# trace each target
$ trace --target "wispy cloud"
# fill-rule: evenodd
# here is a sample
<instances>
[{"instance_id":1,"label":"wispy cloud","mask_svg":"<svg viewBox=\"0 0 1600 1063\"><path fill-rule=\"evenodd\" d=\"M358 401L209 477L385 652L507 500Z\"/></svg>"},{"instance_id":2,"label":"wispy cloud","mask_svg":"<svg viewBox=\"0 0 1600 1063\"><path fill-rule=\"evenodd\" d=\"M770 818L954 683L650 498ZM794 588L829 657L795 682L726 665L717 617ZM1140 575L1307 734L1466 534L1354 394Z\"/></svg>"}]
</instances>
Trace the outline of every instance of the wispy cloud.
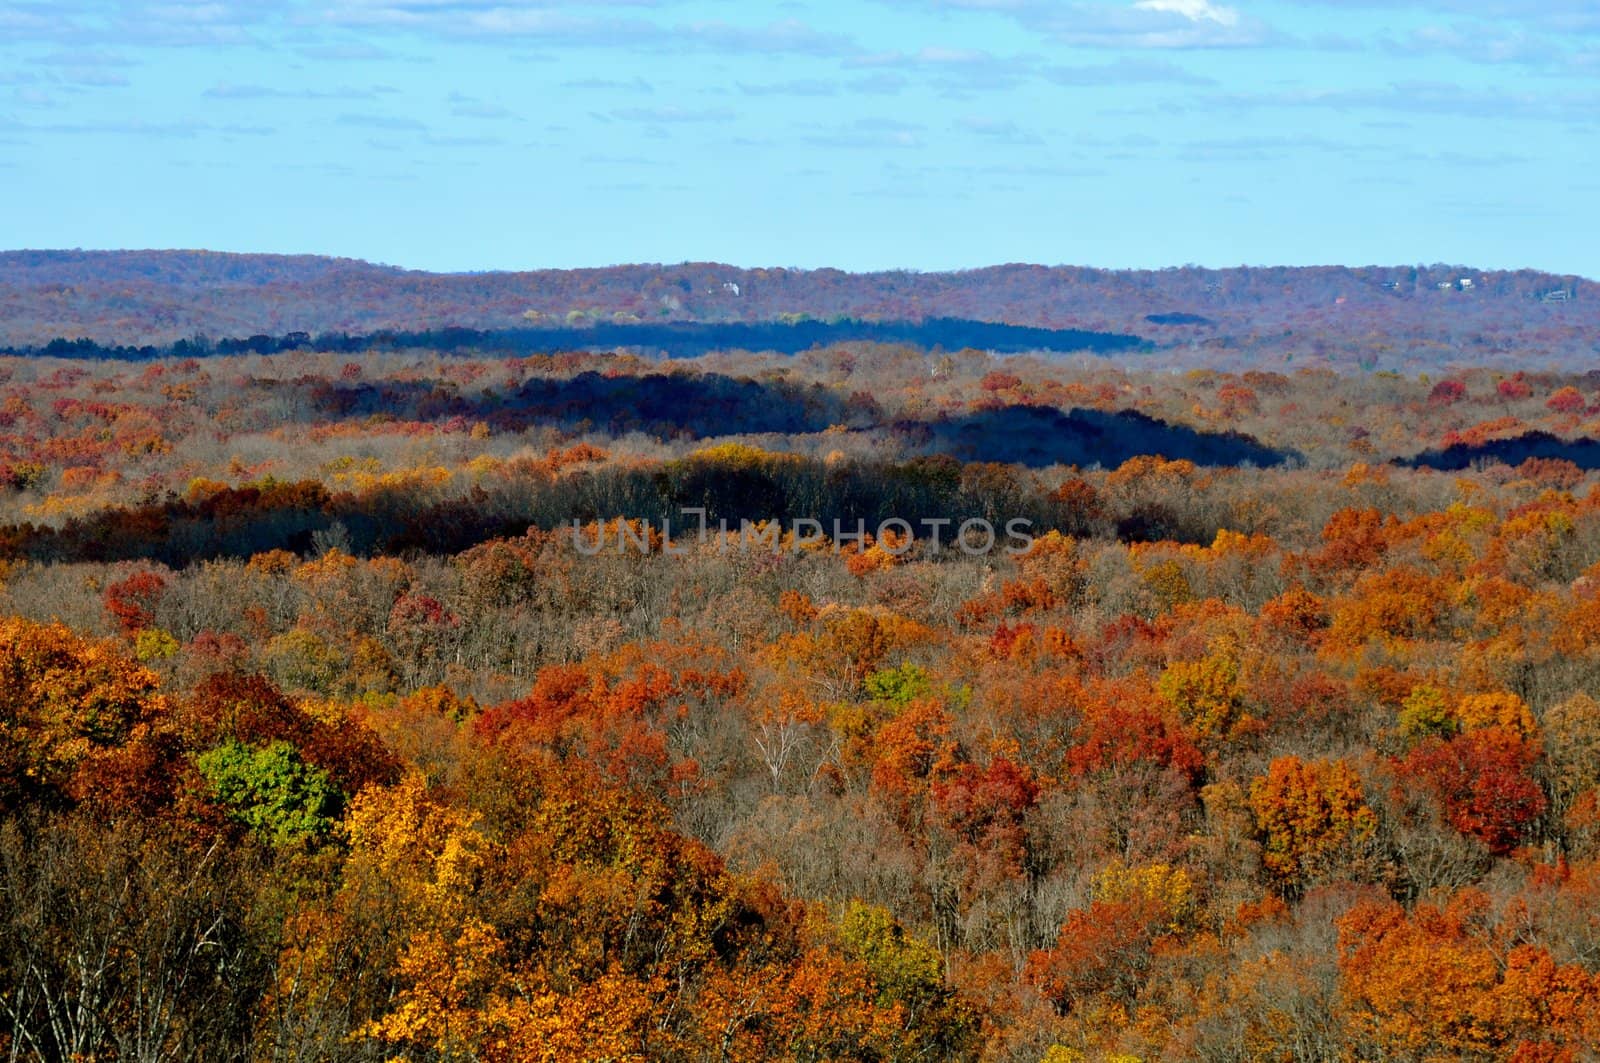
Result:
<instances>
[{"instance_id":1,"label":"wispy cloud","mask_svg":"<svg viewBox=\"0 0 1600 1063\"><path fill-rule=\"evenodd\" d=\"M125 56L105 51L67 49L30 57L27 61L30 66L40 67L46 71L43 79L52 84L88 88L122 88L131 84L126 72L137 64Z\"/></svg>"},{"instance_id":2,"label":"wispy cloud","mask_svg":"<svg viewBox=\"0 0 1600 1063\"><path fill-rule=\"evenodd\" d=\"M59 0L49 3L12 1L0 5L0 40L46 42L67 48L128 47L143 45L224 45L253 43L252 31L258 26L282 17L289 9L240 0L126 0L113 4L89 0Z\"/></svg>"},{"instance_id":3,"label":"wispy cloud","mask_svg":"<svg viewBox=\"0 0 1600 1063\"><path fill-rule=\"evenodd\" d=\"M879 71L863 77L851 79L844 83L851 92L866 95L895 95L905 90L909 84L909 80L899 73Z\"/></svg>"},{"instance_id":4,"label":"wispy cloud","mask_svg":"<svg viewBox=\"0 0 1600 1063\"><path fill-rule=\"evenodd\" d=\"M771 96L820 97L835 96L839 91L839 82L820 79L798 79L783 82L750 84L741 82L736 86L743 95L755 97Z\"/></svg>"},{"instance_id":5,"label":"wispy cloud","mask_svg":"<svg viewBox=\"0 0 1600 1063\"><path fill-rule=\"evenodd\" d=\"M257 137L274 135L277 131L273 126L240 124L221 124L189 120L155 121L138 120L44 123L23 123L10 119L0 119L0 130L22 133L44 133L73 135L124 136L157 139L191 139L202 136L238 136Z\"/></svg>"},{"instance_id":6,"label":"wispy cloud","mask_svg":"<svg viewBox=\"0 0 1600 1063\"><path fill-rule=\"evenodd\" d=\"M594 13L606 7L651 7L647 4L585 3L573 10L558 9L555 5L457 2L368 3L347 1L322 10L315 18L320 24L467 38L509 40L567 46L722 52L728 54L842 56L859 50L848 36L821 30L795 18L750 25L720 20L669 23L633 15Z\"/></svg>"},{"instance_id":7,"label":"wispy cloud","mask_svg":"<svg viewBox=\"0 0 1600 1063\"><path fill-rule=\"evenodd\" d=\"M398 132L422 132L427 130L426 124L412 117L370 113L345 113L339 115L335 120L338 125L353 127Z\"/></svg>"},{"instance_id":8,"label":"wispy cloud","mask_svg":"<svg viewBox=\"0 0 1600 1063\"><path fill-rule=\"evenodd\" d=\"M1085 0L898 0L902 5L1003 15L1055 43L1077 46L1141 49L1202 49L1264 46L1281 38L1268 24L1229 5L1205 0L1135 0L1128 2Z\"/></svg>"},{"instance_id":9,"label":"wispy cloud","mask_svg":"<svg viewBox=\"0 0 1600 1063\"><path fill-rule=\"evenodd\" d=\"M1133 7L1137 10L1166 14L1174 14L1194 23L1213 23L1223 26L1236 26L1242 19L1237 9L1205 0L1135 0Z\"/></svg>"},{"instance_id":10,"label":"wispy cloud","mask_svg":"<svg viewBox=\"0 0 1600 1063\"><path fill-rule=\"evenodd\" d=\"M223 82L206 89L203 94L207 98L225 100L362 100L376 99L379 94L378 90L344 87L327 90L303 89L286 89L256 84L238 84Z\"/></svg>"},{"instance_id":11,"label":"wispy cloud","mask_svg":"<svg viewBox=\"0 0 1600 1063\"><path fill-rule=\"evenodd\" d=\"M1600 107L1600 94L1562 95L1526 91L1474 88L1451 83L1427 82L1405 82L1374 88L1300 89L1278 91L1217 94L1198 102L1198 106L1244 109L1275 108L1308 108L1352 111L1373 110L1393 113L1489 119L1551 120L1558 121L1589 120Z\"/></svg>"},{"instance_id":12,"label":"wispy cloud","mask_svg":"<svg viewBox=\"0 0 1600 1063\"><path fill-rule=\"evenodd\" d=\"M83 50L60 50L32 57L27 61L34 65L74 69L90 69L123 68L136 65L133 60L123 55L107 51Z\"/></svg>"},{"instance_id":13,"label":"wispy cloud","mask_svg":"<svg viewBox=\"0 0 1600 1063\"><path fill-rule=\"evenodd\" d=\"M984 50L930 46L909 52L900 50L855 55L846 59L843 65L848 69L867 69L898 72L925 81L948 95L963 95L986 91L1001 91L1015 87L1031 78L1039 61L1033 56L999 56Z\"/></svg>"},{"instance_id":14,"label":"wispy cloud","mask_svg":"<svg viewBox=\"0 0 1600 1063\"><path fill-rule=\"evenodd\" d=\"M756 27L745 27L722 22L700 22L673 28L671 33L690 45L728 52L752 54L791 54L832 57L852 54L860 50L849 36L818 30L800 21L791 19Z\"/></svg>"},{"instance_id":15,"label":"wispy cloud","mask_svg":"<svg viewBox=\"0 0 1600 1063\"><path fill-rule=\"evenodd\" d=\"M342 63L380 61L394 58L394 52L365 41L342 40L328 43L303 44L296 46L296 52L304 57L325 62L338 62Z\"/></svg>"},{"instance_id":16,"label":"wispy cloud","mask_svg":"<svg viewBox=\"0 0 1600 1063\"><path fill-rule=\"evenodd\" d=\"M409 38L428 46L442 38L535 45L754 55L804 55L836 58L860 51L849 35L822 29L795 18L761 21L724 19L668 20L663 5L650 0L341 0L318 4L305 0L57 0L0 0L0 41L44 42L64 48L199 45L265 47L287 38L301 55L324 60L390 59L389 39Z\"/></svg>"},{"instance_id":17,"label":"wispy cloud","mask_svg":"<svg viewBox=\"0 0 1600 1063\"><path fill-rule=\"evenodd\" d=\"M1037 145L1043 143L1043 139L1035 133L1025 130L1013 120L989 116L964 116L956 120L956 125L959 129L982 138L988 141L1013 145Z\"/></svg>"},{"instance_id":18,"label":"wispy cloud","mask_svg":"<svg viewBox=\"0 0 1600 1063\"><path fill-rule=\"evenodd\" d=\"M1148 84L1170 84L1200 86L1215 85L1216 80L1198 75L1168 61L1128 57L1120 57L1108 63L1077 66L1053 66L1042 70L1042 76L1055 83L1068 86L1090 86Z\"/></svg>"},{"instance_id":19,"label":"wispy cloud","mask_svg":"<svg viewBox=\"0 0 1600 1063\"><path fill-rule=\"evenodd\" d=\"M1600 7L1591 0L1405 0L1404 7L1414 10L1444 15L1510 22L1525 26L1570 33L1600 33ZM1393 0L1297 0L1304 6L1343 9L1372 9L1391 10L1396 6Z\"/></svg>"},{"instance_id":20,"label":"wispy cloud","mask_svg":"<svg viewBox=\"0 0 1600 1063\"><path fill-rule=\"evenodd\" d=\"M452 92L447 99L451 115L455 117L494 121L512 120L520 118L515 112L501 105L458 92Z\"/></svg>"},{"instance_id":21,"label":"wispy cloud","mask_svg":"<svg viewBox=\"0 0 1600 1063\"><path fill-rule=\"evenodd\" d=\"M1231 163L1272 161L1310 153L1351 153L1355 148L1351 143L1317 136L1245 136L1239 137L1197 139L1185 142L1178 147L1177 157L1185 161Z\"/></svg>"},{"instance_id":22,"label":"wispy cloud","mask_svg":"<svg viewBox=\"0 0 1600 1063\"><path fill-rule=\"evenodd\" d=\"M639 155L614 155L598 153L591 153L582 157L579 161L591 165L641 167L658 167L664 165L662 161Z\"/></svg>"},{"instance_id":23,"label":"wispy cloud","mask_svg":"<svg viewBox=\"0 0 1600 1063\"><path fill-rule=\"evenodd\" d=\"M919 124L896 119L882 118L862 118L844 126L807 134L801 138L806 144L819 147L851 149L909 149L922 147L923 143L921 136L924 127Z\"/></svg>"},{"instance_id":24,"label":"wispy cloud","mask_svg":"<svg viewBox=\"0 0 1600 1063\"><path fill-rule=\"evenodd\" d=\"M584 92L619 92L649 95L655 92L654 86L643 78L638 76L629 80L594 78L579 79L566 81L561 84L562 88Z\"/></svg>"},{"instance_id":25,"label":"wispy cloud","mask_svg":"<svg viewBox=\"0 0 1600 1063\"><path fill-rule=\"evenodd\" d=\"M486 148L503 146L506 142L503 138L490 136L471 136L426 134L421 142L430 147L449 148Z\"/></svg>"},{"instance_id":26,"label":"wispy cloud","mask_svg":"<svg viewBox=\"0 0 1600 1063\"><path fill-rule=\"evenodd\" d=\"M1493 65L1515 64L1536 67L1550 67L1568 62L1567 51L1547 37L1530 33L1520 28L1481 23L1432 25L1419 28L1398 37L1385 37L1379 46L1391 54L1399 56L1443 55L1469 62Z\"/></svg>"},{"instance_id":27,"label":"wispy cloud","mask_svg":"<svg viewBox=\"0 0 1600 1063\"><path fill-rule=\"evenodd\" d=\"M735 112L727 108L711 108L689 109L672 106L657 107L635 107L614 109L606 113L609 118L616 121L657 125L668 124L720 123L731 121L736 117Z\"/></svg>"}]
</instances>

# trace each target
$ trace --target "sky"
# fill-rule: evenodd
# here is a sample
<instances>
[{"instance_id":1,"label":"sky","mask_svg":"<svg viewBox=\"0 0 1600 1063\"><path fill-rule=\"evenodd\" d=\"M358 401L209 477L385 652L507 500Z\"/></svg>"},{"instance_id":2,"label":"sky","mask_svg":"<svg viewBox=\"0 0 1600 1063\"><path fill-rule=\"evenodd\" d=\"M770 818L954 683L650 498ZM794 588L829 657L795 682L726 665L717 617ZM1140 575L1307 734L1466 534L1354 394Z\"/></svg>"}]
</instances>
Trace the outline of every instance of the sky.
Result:
<instances>
[{"instance_id":1,"label":"sky","mask_svg":"<svg viewBox=\"0 0 1600 1063\"><path fill-rule=\"evenodd\" d=\"M1600 275L1600 0L738 0L330 0L0 0L0 248L178 248L343 255L427 270L521 269L716 260L742 266L949 269L1013 262L1121 267L1435 263Z\"/></svg>"}]
</instances>

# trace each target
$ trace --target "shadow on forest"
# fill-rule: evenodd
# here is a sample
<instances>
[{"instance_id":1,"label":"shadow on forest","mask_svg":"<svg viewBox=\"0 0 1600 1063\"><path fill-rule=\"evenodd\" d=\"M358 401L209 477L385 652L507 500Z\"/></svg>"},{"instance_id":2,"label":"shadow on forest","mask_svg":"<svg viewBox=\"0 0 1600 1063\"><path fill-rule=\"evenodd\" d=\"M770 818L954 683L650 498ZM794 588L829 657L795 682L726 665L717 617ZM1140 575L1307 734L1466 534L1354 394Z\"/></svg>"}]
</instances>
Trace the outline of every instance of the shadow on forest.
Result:
<instances>
[{"instance_id":1,"label":"shadow on forest","mask_svg":"<svg viewBox=\"0 0 1600 1063\"><path fill-rule=\"evenodd\" d=\"M500 431L522 431L532 426L549 425L575 431L595 431L617 436L636 431L662 439L752 433L808 433L822 430L844 419L846 403L837 393L821 385L801 385L785 381L762 382L716 374L607 375L589 370L569 378L541 377L528 380L512 395L498 399L470 399L428 383L338 384L318 382L309 395L316 414L334 418L358 418L382 413L432 422L453 417L483 420Z\"/></svg>"},{"instance_id":2,"label":"shadow on forest","mask_svg":"<svg viewBox=\"0 0 1600 1063\"><path fill-rule=\"evenodd\" d=\"M1237 433L1207 433L1131 411L1108 412L1080 409L1065 413L1052 407L1007 406L934 421L906 420L885 424L874 401L862 395L848 400L821 384L802 385L788 381L758 381L715 374L606 375L591 371L568 378L542 377L528 380L510 397L498 400L470 400L423 384L319 385L312 397L319 414L346 419L402 411L425 421L453 417L484 421L501 431L521 431L539 424L617 436L636 431L661 439L773 433L798 434L818 432L837 424L898 434L916 451L947 454L962 460L1022 464L1033 468L1059 464L1116 466L1135 456L1155 454L1209 466L1276 466L1296 456Z\"/></svg>"},{"instance_id":3,"label":"shadow on forest","mask_svg":"<svg viewBox=\"0 0 1600 1063\"><path fill-rule=\"evenodd\" d=\"M1134 411L1105 412L1078 408L1066 414L1052 407L1009 406L939 422L912 426L909 431L921 433L934 450L963 460L1014 463L1037 468L1057 464L1115 467L1133 457L1158 454L1170 460L1184 459L1205 466L1277 466L1297 456L1292 452L1273 449L1239 433L1208 433L1162 421Z\"/></svg>"},{"instance_id":4,"label":"shadow on forest","mask_svg":"<svg viewBox=\"0 0 1600 1063\"><path fill-rule=\"evenodd\" d=\"M1515 437L1474 445L1459 443L1445 449L1424 452L1404 463L1412 468L1428 468L1443 471L1461 471L1480 463L1500 462L1515 467L1530 459L1548 459L1568 461L1585 471L1600 469L1600 441L1588 437L1567 441L1540 430Z\"/></svg>"},{"instance_id":5,"label":"shadow on forest","mask_svg":"<svg viewBox=\"0 0 1600 1063\"><path fill-rule=\"evenodd\" d=\"M901 441L915 457L903 462L866 461L837 466L822 459L685 459L648 467L613 465L565 476L524 477L490 492L479 484L460 496L421 498L405 486L337 493L318 481L262 481L181 498L174 494L67 519L60 527L25 524L0 527L0 557L50 561L158 560L175 567L211 557L247 557L273 548L313 554L335 545L358 552L452 554L488 539L620 514L643 519L675 518L682 506L704 506L710 520L808 517L819 520L965 518L1003 495L1015 514L1034 521L1034 528L1082 529L1030 479L982 470L969 478L960 462L998 463L1038 468L1056 464L1115 467L1133 457L1156 454L1210 466L1277 466L1294 457L1239 434L1205 433L1135 413L1009 405L938 420L886 422L874 401L817 385L745 380L711 374L611 376L590 372L567 379L532 379L507 398L468 399L431 383L317 384L311 400L322 414L352 419L378 412L436 420L478 418L507 428L549 424L576 430L649 432L660 437L714 438L747 433L814 433L841 422ZM1191 527L1175 513L1136 512L1117 526L1124 537L1208 541L1215 529Z\"/></svg>"},{"instance_id":6,"label":"shadow on forest","mask_svg":"<svg viewBox=\"0 0 1600 1063\"><path fill-rule=\"evenodd\" d=\"M686 435L694 438L741 433L804 433L820 431L844 419L844 403L837 393L819 384L807 386L781 381L766 383L714 374L691 376L659 374L608 377L588 371L570 379L536 378L525 382L508 408L496 412L492 420L519 429L535 423L555 423L569 427L587 423L614 436L634 429L661 438Z\"/></svg>"}]
</instances>

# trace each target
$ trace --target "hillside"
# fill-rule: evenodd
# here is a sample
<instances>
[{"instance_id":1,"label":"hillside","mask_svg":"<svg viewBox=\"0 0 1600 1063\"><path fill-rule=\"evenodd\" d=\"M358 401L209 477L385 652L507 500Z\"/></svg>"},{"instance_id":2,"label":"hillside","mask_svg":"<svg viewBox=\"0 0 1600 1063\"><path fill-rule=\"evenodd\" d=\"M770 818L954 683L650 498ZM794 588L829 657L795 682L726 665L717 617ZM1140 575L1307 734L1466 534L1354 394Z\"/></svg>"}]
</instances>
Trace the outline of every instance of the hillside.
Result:
<instances>
[{"instance_id":1,"label":"hillside","mask_svg":"<svg viewBox=\"0 0 1600 1063\"><path fill-rule=\"evenodd\" d=\"M746 269L712 263L435 275L346 259L182 251L18 251L0 253L0 346L42 346L53 339L86 337L107 344L168 344L182 338L464 328L491 329L656 323L763 323L804 318L915 322L933 317L1135 335L1157 345L1160 364L1229 367L1257 364L1422 371L1445 365L1583 366L1594 355L1600 327L1600 285L1585 279L1530 271L1494 272L1458 267L1289 267L1139 271L1012 265L949 273L886 272L854 274L834 270Z\"/></svg>"}]
</instances>

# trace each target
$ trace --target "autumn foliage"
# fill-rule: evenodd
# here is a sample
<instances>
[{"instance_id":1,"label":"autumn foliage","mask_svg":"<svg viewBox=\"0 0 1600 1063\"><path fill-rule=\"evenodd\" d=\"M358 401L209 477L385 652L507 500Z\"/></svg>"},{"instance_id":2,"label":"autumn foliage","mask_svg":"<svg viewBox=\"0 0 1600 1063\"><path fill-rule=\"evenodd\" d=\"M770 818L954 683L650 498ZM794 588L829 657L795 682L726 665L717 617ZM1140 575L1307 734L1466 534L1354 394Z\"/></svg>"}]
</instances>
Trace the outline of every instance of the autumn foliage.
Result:
<instances>
[{"instance_id":1,"label":"autumn foliage","mask_svg":"<svg viewBox=\"0 0 1600 1063\"><path fill-rule=\"evenodd\" d=\"M0 647L0 1052L26 1059L817 1061L1586 1060L1600 1039L1600 503L1580 378L1461 369L1434 380L1302 370L1157 374L863 344L793 355L728 354L664 367L636 355L288 355L105 367L13 359L0 372ZM700 426L730 411L777 430L710 439L654 405L664 380L707 388ZM1044 422L1086 447L1156 428L1183 450L1054 463ZM1226 424L1244 423L1305 460L1260 466L1220 460ZM1023 548L963 551L955 529L975 517L1033 521ZM613 389L618 406L559 405L568 387ZM940 523L941 540L881 524L888 516Z\"/></svg>"}]
</instances>

